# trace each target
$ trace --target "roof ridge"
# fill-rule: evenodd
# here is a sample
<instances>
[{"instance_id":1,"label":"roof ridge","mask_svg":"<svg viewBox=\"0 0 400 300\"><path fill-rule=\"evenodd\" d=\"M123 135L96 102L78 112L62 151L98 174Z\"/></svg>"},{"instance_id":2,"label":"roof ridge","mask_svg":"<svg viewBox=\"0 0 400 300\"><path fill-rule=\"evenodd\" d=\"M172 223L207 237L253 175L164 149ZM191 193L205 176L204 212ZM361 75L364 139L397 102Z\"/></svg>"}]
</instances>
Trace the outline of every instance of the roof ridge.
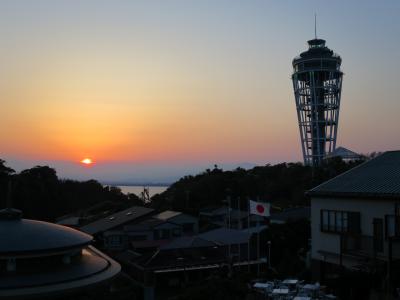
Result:
<instances>
[{"instance_id":1,"label":"roof ridge","mask_svg":"<svg viewBox=\"0 0 400 300\"><path fill-rule=\"evenodd\" d=\"M316 186L307 192L307 195L309 192L313 192L316 189L331 182L331 181L335 180L340 177L344 176L344 175L361 167L379 158L384 155L390 151L387 151L385 152L362 163L340 174ZM398 152L400 152L399 150Z\"/></svg>"}]
</instances>

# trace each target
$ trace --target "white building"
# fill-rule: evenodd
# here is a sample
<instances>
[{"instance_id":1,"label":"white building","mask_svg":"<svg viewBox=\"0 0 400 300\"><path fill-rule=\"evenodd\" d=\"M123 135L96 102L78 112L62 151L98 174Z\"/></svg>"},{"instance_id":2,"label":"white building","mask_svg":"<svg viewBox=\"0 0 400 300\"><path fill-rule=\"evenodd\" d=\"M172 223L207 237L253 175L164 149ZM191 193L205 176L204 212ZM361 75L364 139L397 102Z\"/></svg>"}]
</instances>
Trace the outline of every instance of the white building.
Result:
<instances>
[{"instance_id":1,"label":"white building","mask_svg":"<svg viewBox=\"0 0 400 300\"><path fill-rule=\"evenodd\" d=\"M308 192L311 198L311 223L312 249L311 253L314 275L318 274L321 279L339 276L341 266L348 270L360 270L369 273L383 272L381 278L388 278L396 272L396 260L400 258L400 246L396 239L400 234L400 222L398 222L400 214L400 151L387 152L348 171L314 188Z\"/></svg>"}]
</instances>

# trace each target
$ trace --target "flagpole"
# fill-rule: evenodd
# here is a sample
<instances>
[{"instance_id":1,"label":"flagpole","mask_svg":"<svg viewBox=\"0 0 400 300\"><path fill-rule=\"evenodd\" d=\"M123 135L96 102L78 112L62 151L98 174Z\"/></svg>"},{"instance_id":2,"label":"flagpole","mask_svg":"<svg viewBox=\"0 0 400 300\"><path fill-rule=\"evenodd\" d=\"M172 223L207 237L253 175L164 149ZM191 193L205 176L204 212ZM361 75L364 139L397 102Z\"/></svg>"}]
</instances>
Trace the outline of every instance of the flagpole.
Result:
<instances>
[{"instance_id":1,"label":"flagpole","mask_svg":"<svg viewBox=\"0 0 400 300\"><path fill-rule=\"evenodd\" d=\"M259 264L260 256L260 239L259 224L259 220L257 220L257 274L259 277L260 271L260 262ZM259 198L257 200L259 203Z\"/></svg>"},{"instance_id":2,"label":"flagpole","mask_svg":"<svg viewBox=\"0 0 400 300\"><path fill-rule=\"evenodd\" d=\"M259 222L257 219L257 273L259 276L260 272L260 237Z\"/></svg>"},{"instance_id":3,"label":"flagpole","mask_svg":"<svg viewBox=\"0 0 400 300\"><path fill-rule=\"evenodd\" d=\"M250 274L250 203L249 198L247 198L248 200L248 220L247 218L248 222L248 271Z\"/></svg>"},{"instance_id":4,"label":"flagpole","mask_svg":"<svg viewBox=\"0 0 400 300\"><path fill-rule=\"evenodd\" d=\"M241 212L240 203L240 199L239 195L237 199L238 201L238 230L240 230L242 226L241 225ZM241 243L238 243L238 250L239 260L238 258L239 264L239 272L241 269L241 264L240 266L241 260Z\"/></svg>"},{"instance_id":5,"label":"flagpole","mask_svg":"<svg viewBox=\"0 0 400 300\"><path fill-rule=\"evenodd\" d=\"M230 232L231 226L231 200L230 195L227 196L228 200L228 228ZM231 244L229 241L228 248L228 255L229 265L231 262Z\"/></svg>"}]
</instances>

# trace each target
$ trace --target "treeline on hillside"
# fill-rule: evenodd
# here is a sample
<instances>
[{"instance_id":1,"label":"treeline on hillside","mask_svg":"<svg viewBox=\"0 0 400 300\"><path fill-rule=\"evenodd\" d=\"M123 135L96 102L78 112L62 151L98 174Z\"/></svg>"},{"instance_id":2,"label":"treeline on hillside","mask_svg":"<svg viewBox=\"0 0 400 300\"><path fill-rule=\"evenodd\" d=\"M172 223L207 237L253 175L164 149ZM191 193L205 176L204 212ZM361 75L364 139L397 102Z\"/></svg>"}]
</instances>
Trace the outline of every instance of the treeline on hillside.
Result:
<instances>
[{"instance_id":1,"label":"treeline on hillside","mask_svg":"<svg viewBox=\"0 0 400 300\"><path fill-rule=\"evenodd\" d=\"M224 171L216 166L212 170L208 169L202 173L194 176L185 176L173 184L163 193L153 196L151 206L159 210L172 209L197 215L200 209L211 206L221 206L229 195L233 207L238 207L238 202L242 209L247 209L247 198L256 199L272 202L274 208L278 207L282 208L294 206L307 205L308 200L303 192L357 165L361 161L347 163L336 157L319 168L312 169L299 163L284 163L273 165L259 166L249 170L238 168L232 171ZM59 179L55 170L47 166L37 166L17 173L6 165L5 161L0 159L0 208L10 206L6 202L11 202L13 207L23 210L25 217L43 220L54 221L57 217L72 213L93 214L106 210L117 211L133 205L143 205L142 201L134 194L124 195L119 188L111 187L104 187L99 182L92 180L82 182L71 180Z\"/></svg>"},{"instance_id":2,"label":"treeline on hillside","mask_svg":"<svg viewBox=\"0 0 400 300\"><path fill-rule=\"evenodd\" d=\"M96 210L96 205L99 210L111 209L118 210L132 205L143 204L135 194L124 195L119 188L112 187L104 187L99 182L92 180L82 182L71 180L63 180L58 178L55 170L47 166L37 166L17 173L12 169L6 166L4 160L0 160L0 208L11 206L23 211L24 217L49 221L53 221L58 217L71 213L82 212L90 207Z\"/></svg>"},{"instance_id":3,"label":"treeline on hillside","mask_svg":"<svg viewBox=\"0 0 400 300\"><path fill-rule=\"evenodd\" d=\"M152 207L159 209L168 209L181 210L197 215L200 209L211 206L218 206L224 204L229 195L232 205L235 209L238 205L243 209L247 209L247 198L270 202L276 207L284 208L286 207L308 205L309 201L305 195L305 191L354 167L363 161L344 162L341 158L332 158L322 166L314 169L299 163L283 163L274 165L258 166L248 170L238 168L232 171L223 171L216 164L213 170L208 169L204 172L195 176L186 176L170 186L165 192L152 198Z\"/></svg>"}]
</instances>

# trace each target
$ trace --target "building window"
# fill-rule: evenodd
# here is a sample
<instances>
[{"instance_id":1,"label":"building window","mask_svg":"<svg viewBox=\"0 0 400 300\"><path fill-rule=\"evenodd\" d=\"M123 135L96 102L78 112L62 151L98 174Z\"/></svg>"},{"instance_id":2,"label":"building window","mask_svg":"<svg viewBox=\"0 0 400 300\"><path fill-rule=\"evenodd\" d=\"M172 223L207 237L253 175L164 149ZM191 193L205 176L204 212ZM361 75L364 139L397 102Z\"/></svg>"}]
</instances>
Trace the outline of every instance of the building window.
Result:
<instances>
[{"instance_id":1,"label":"building window","mask_svg":"<svg viewBox=\"0 0 400 300\"><path fill-rule=\"evenodd\" d=\"M360 213L356 212L339 211L331 210L321 210L321 231L328 232L339 233L343 232L360 233Z\"/></svg>"},{"instance_id":2,"label":"building window","mask_svg":"<svg viewBox=\"0 0 400 300\"><path fill-rule=\"evenodd\" d=\"M170 237L170 230L168 229L161 229L161 239L169 239Z\"/></svg>"},{"instance_id":3,"label":"building window","mask_svg":"<svg viewBox=\"0 0 400 300\"><path fill-rule=\"evenodd\" d=\"M393 237L399 237L400 235L400 216L398 215L386 215L385 217L385 221L386 225L385 228L386 238Z\"/></svg>"},{"instance_id":4,"label":"building window","mask_svg":"<svg viewBox=\"0 0 400 300\"><path fill-rule=\"evenodd\" d=\"M132 235L130 239L133 241L143 241L147 240L147 236L145 235L134 235L133 237Z\"/></svg>"},{"instance_id":5,"label":"building window","mask_svg":"<svg viewBox=\"0 0 400 300\"><path fill-rule=\"evenodd\" d=\"M193 231L194 225L193 223L184 223L182 226L184 232L187 233L192 233L194 230Z\"/></svg>"},{"instance_id":6,"label":"building window","mask_svg":"<svg viewBox=\"0 0 400 300\"><path fill-rule=\"evenodd\" d=\"M109 246L120 246L122 243L122 237L120 236L109 236L108 238L108 242Z\"/></svg>"},{"instance_id":7,"label":"building window","mask_svg":"<svg viewBox=\"0 0 400 300\"><path fill-rule=\"evenodd\" d=\"M172 236L175 237L179 237L183 234L181 234L181 229L179 228L174 228L172 231Z\"/></svg>"},{"instance_id":8,"label":"building window","mask_svg":"<svg viewBox=\"0 0 400 300\"><path fill-rule=\"evenodd\" d=\"M396 216L400 216L400 203L395 203L395 214Z\"/></svg>"}]
</instances>

